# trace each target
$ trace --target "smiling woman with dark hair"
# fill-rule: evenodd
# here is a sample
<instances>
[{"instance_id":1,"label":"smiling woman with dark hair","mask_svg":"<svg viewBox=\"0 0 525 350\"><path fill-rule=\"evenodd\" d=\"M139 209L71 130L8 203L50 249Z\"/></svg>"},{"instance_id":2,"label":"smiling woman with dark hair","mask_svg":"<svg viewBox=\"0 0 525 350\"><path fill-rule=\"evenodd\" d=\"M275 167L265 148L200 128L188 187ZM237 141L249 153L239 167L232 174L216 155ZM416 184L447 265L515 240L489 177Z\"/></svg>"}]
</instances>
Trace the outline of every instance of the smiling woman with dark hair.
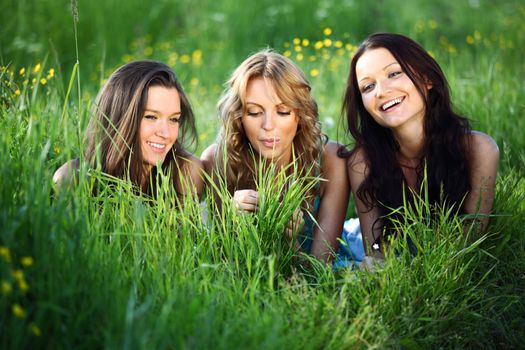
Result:
<instances>
[{"instance_id":1,"label":"smiling woman with dark hair","mask_svg":"<svg viewBox=\"0 0 525 350\"><path fill-rule=\"evenodd\" d=\"M492 138L485 134L471 130L469 120L453 112L447 80L437 62L415 41L399 34L379 33L370 36L363 41L351 62L344 103L344 111L347 117L348 129L355 141L355 146L349 155L349 179L356 201L366 254L382 258L384 238L391 234L395 234L391 220L385 217L395 208L402 206L404 193L412 201L412 191L418 194L426 173L429 203L433 205L455 206L459 213L476 214L480 231L486 227L493 202L496 176L499 159L499 150Z\"/></svg>"},{"instance_id":2,"label":"smiling woman with dark hair","mask_svg":"<svg viewBox=\"0 0 525 350\"><path fill-rule=\"evenodd\" d=\"M182 146L188 137L194 139L196 133L192 109L180 84L173 71L165 64L153 61L135 61L122 66L111 75L96 99L86 137L87 148L85 154L85 159L91 167L98 167L104 173L120 179L128 179L144 193L153 195L154 177L152 173L160 165L164 171L171 170L173 184L178 194L182 194L187 190L182 184L187 182L193 184L189 190L200 195L203 185L201 175L202 165L199 159L187 152ZM65 164L55 172L53 179L59 186L70 181L79 165L78 159ZM179 174L186 177L183 181L179 178Z\"/></svg>"}]
</instances>

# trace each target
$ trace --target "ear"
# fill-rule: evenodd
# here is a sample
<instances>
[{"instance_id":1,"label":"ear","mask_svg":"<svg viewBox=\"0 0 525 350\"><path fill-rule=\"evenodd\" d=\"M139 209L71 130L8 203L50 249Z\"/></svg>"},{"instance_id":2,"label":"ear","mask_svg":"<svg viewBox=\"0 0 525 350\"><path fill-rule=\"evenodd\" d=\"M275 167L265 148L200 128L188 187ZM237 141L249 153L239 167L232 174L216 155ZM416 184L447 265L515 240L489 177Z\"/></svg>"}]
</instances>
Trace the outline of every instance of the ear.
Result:
<instances>
[{"instance_id":1,"label":"ear","mask_svg":"<svg viewBox=\"0 0 525 350\"><path fill-rule=\"evenodd\" d=\"M424 83L427 90L431 90L433 86L433 84L431 80L426 77L424 79Z\"/></svg>"}]
</instances>

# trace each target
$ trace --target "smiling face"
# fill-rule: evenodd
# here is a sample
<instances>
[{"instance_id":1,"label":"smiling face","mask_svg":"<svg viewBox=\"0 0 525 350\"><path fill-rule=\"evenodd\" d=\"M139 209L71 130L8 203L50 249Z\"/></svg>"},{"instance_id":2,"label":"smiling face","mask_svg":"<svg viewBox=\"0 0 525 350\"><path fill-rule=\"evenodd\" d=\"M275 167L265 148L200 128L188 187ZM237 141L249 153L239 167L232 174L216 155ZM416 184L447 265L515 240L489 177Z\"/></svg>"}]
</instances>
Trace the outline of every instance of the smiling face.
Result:
<instances>
[{"instance_id":1,"label":"smiling face","mask_svg":"<svg viewBox=\"0 0 525 350\"><path fill-rule=\"evenodd\" d=\"M181 111L180 98L178 92L175 88L168 88L161 86L151 86L148 90L148 97L142 119L140 124L139 133L141 152L144 168L148 172L158 163L162 163L177 140L179 129L179 120L181 116Z\"/></svg>"},{"instance_id":2,"label":"smiling face","mask_svg":"<svg viewBox=\"0 0 525 350\"><path fill-rule=\"evenodd\" d=\"M386 48L378 48L365 51L356 63L356 76L364 107L377 123L384 127L395 129L410 126L422 127L425 113L425 101L414 84L391 53ZM425 88L430 89L430 84Z\"/></svg>"},{"instance_id":3,"label":"smiling face","mask_svg":"<svg viewBox=\"0 0 525 350\"><path fill-rule=\"evenodd\" d=\"M297 132L299 121L298 117L293 109L283 103L276 93L271 83L260 76L250 80L247 85L245 107L245 111L241 120L244 130L249 141L255 150L264 158L276 162L282 165L288 164L291 160L293 141Z\"/></svg>"}]
</instances>

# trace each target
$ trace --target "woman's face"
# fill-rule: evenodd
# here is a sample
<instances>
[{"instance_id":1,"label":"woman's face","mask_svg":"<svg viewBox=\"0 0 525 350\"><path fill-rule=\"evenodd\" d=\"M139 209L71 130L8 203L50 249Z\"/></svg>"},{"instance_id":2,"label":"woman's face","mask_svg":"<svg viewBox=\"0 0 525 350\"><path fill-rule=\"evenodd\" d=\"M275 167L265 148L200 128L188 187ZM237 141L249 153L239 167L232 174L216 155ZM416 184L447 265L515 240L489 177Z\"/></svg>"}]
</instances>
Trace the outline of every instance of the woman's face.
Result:
<instances>
[{"instance_id":1,"label":"woman's face","mask_svg":"<svg viewBox=\"0 0 525 350\"><path fill-rule=\"evenodd\" d=\"M425 112L425 103L423 99L415 85L402 69L400 65L391 53L384 47L365 51L356 64L356 77L364 106L377 123L387 128L396 129L417 125L418 127L422 125ZM429 83L427 89L432 88Z\"/></svg>"},{"instance_id":2,"label":"woman's face","mask_svg":"<svg viewBox=\"0 0 525 350\"><path fill-rule=\"evenodd\" d=\"M179 128L179 121L181 114L180 98L178 92L175 88L168 88L161 86L151 86L148 90L148 97L139 130L139 137L142 157L145 169L148 171L158 163L162 163L176 141L178 136Z\"/></svg>"},{"instance_id":3,"label":"woman's face","mask_svg":"<svg viewBox=\"0 0 525 350\"><path fill-rule=\"evenodd\" d=\"M247 137L254 149L264 158L282 165L288 164L291 160L293 141L298 129L299 119L294 110L281 101L270 82L261 77L257 77L250 80L247 85L245 112L242 118L242 124Z\"/></svg>"}]
</instances>

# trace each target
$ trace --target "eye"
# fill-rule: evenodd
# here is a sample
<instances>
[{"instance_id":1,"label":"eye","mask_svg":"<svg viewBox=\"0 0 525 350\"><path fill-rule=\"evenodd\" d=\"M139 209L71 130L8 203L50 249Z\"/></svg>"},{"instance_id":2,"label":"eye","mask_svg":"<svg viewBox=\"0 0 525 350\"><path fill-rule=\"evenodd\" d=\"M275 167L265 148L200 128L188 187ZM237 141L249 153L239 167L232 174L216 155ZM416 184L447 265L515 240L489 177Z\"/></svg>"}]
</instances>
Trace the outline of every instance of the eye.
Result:
<instances>
[{"instance_id":1,"label":"eye","mask_svg":"<svg viewBox=\"0 0 525 350\"><path fill-rule=\"evenodd\" d=\"M252 111L248 110L247 113L248 116L256 117L262 114L262 112L260 111Z\"/></svg>"},{"instance_id":2,"label":"eye","mask_svg":"<svg viewBox=\"0 0 525 350\"><path fill-rule=\"evenodd\" d=\"M154 115L150 114L145 114L143 118L152 120L156 120L158 118Z\"/></svg>"},{"instance_id":3,"label":"eye","mask_svg":"<svg viewBox=\"0 0 525 350\"><path fill-rule=\"evenodd\" d=\"M175 124L180 122L180 117L172 117L171 119L170 117L170 122Z\"/></svg>"},{"instance_id":4,"label":"eye","mask_svg":"<svg viewBox=\"0 0 525 350\"><path fill-rule=\"evenodd\" d=\"M388 77L391 78L393 78L402 74L404 72L400 71L396 71L389 73Z\"/></svg>"},{"instance_id":5,"label":"eye","mask_svg":"<svg viewBox=\"0 0 525 350\"><path fill-rule=\"evenodd\" d=\"M281 116L287 116L291 115L291 111L277 111L277 114Z\"/></svg>"},{"instance_id":6,"label":"eye","mask_svg":"<svg viewBox=\"0 0 525 350\"><path fill-rule=\"evenodd\" d=\"M369 84L363 85L361 88L361 92L364 93L368 92L372 90L374 88L375 84L371 83Z\"/></svg>"}]
</instances>

